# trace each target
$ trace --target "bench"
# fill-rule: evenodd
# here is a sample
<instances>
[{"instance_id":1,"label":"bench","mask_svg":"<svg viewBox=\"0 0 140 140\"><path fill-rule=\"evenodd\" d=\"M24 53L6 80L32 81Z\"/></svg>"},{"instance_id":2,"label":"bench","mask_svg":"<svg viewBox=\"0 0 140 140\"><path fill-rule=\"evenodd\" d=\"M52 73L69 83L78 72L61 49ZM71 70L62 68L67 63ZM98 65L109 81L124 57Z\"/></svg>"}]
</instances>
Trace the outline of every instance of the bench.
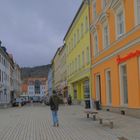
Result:
<instances>
[{"instance_id":1,"label":"bench","mask_svg":"<svg viewBox=\"0 0 140 140\"><path fill-rule=\"evenodd\" d=\"M85 110L83 111L87 114L87 118L89 118L89 115L92 115L93 117L94 122L96 119L96 115L99 113L97 111L91 110Z\"/></svg>"},{"instance_id":2,"label":"bench","mask_svg":"<svg viewBox=\"0 0 140 140\"><path fill-rule=\"evenodd\" d=\"M105 116L103 113L102 115L100 114L98 115L99 123L102 124L103 124L104 120L105 121L109 122L109 125L112 130L114 126L113 119L113 118L109 116Z\"/></svg>"}]
</instances>

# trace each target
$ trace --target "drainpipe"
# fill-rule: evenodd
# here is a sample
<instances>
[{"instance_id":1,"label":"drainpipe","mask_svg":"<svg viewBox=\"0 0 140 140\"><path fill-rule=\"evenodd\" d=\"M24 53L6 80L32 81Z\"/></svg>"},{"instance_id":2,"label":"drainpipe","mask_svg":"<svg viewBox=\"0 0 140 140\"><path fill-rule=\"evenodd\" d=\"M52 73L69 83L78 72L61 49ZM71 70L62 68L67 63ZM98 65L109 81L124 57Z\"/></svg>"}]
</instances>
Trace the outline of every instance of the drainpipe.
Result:
<instances>
[{"instance_id":1,"label":"drainpipe","mask_svg":"<svg viewBox=\"0 0 140 140\"><path fill-rule=\"evenodd\" d=\"M90 86L90 108L93 109L93 105L92 94L92 60L91 55L92 57L91 53L92 49L91 51L91 42L90 29L90 0L85 0L85 1L88 6L88 10L89 22L89 29L90 43L90 49L89 47L90 51L90 60L91 58L90 63L90 76L89 80L90 84L89 82Z\"/></svg>"}]
</instances>

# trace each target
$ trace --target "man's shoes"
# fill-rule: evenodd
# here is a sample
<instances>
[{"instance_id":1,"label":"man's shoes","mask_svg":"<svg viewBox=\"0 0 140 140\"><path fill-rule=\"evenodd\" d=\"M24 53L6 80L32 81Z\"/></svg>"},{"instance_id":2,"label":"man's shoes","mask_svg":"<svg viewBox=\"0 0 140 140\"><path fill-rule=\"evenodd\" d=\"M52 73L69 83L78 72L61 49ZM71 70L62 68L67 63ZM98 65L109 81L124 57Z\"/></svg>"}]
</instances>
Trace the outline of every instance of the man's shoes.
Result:
<instances>
[{"instance_id":1,"label":"man's shoes","mask_svg":"<svg viewBox=\"0 0 140 140\"><path fill-rule=\"evenodd\" d=\"M59 127L59 123L58 122L56 126Z\"/></svg>"}]
</instances>

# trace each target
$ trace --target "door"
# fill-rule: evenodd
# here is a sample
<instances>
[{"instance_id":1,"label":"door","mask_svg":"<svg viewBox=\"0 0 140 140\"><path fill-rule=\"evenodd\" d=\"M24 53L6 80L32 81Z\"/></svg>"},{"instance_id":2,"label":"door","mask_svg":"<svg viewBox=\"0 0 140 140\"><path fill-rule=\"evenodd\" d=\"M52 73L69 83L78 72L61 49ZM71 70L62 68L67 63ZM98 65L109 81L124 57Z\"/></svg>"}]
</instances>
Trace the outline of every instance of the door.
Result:
<instances>
[{"instance_id":1,"label":"door","mask_svg":"<svg viewBox=\"0 0 140 140\"><path fill-rule=\"evenodd\" d=\"M100 105L101 103L101 79L100 75L97 75L96 78L96 100L99 101Z\"/></svg>"}]
</instances>

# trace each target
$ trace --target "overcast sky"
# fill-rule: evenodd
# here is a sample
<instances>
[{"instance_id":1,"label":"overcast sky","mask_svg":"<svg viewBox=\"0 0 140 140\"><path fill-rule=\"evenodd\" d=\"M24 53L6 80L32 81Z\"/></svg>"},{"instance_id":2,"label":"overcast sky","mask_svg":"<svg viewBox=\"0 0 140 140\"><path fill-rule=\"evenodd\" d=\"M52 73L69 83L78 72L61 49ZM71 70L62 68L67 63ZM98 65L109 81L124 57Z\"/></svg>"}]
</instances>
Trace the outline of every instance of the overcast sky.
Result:
<instances>
[{"instance_id":1,"label":"overcast sky","mask_svg":"<svg viewBox=\"0 0 140 140\"><path fill-rule=\"evenodd\" d=\"M21 67L30 66L34 66L45 65L49 63L53 57L58 47L63 44L63 39L82 1L83 0L0 0L0 39L2 42L3 46L6 46L8 52L13 54L15 60Z\"/></svg>"}]
</instances>

